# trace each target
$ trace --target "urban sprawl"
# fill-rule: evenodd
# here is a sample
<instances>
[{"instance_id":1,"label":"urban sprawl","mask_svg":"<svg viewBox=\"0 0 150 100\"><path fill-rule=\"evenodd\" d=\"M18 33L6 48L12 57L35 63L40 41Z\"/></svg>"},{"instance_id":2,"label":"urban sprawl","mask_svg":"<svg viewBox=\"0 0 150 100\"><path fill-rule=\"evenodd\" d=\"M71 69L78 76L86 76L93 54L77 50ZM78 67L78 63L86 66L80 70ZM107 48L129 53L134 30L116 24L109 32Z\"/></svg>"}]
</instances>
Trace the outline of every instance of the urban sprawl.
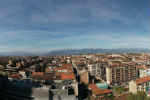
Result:
<instances>
[{"instance_id":1,"label":"urban sprawl","mask_svg":"<svg viewBox=\"0 0 150 100\"><path fill-rule=\"evenodd\" d=\"M145 93L148 99L150 95L150 53L100 53L102 54L80 55L71 55L39 56L24 56L4 57L0 57L0 99L5 100L21 100L126 100L133 94L137 95L139 91Z\"/></svg>"}]
</instances>

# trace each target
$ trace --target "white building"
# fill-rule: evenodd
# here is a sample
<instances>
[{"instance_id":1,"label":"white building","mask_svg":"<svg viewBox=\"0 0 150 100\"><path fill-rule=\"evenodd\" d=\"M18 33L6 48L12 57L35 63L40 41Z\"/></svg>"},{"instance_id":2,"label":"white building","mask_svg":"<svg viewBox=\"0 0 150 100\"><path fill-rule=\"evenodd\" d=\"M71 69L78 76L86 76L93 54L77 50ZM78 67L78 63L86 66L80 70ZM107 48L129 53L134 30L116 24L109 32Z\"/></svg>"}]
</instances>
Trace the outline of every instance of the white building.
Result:
<instances>
[{"instance_id":1,"label":"white building","mask_svg":"<svg viewBox=\"0 0 150 100\"><path fill-rule=\"evenodd\" d=\"M97 63L95 64L88 64L88 69L90 73L92 76L97 75L101 75L102 71L101 73L102 69L102 65Z\"/></svg>"},{"instance_id":2,"label":"white building","mask_svg":"<svg viewBox=\"0 0 150 100\"><path fill-rule=\"evenodd\" d=\"M143 77L150 76L150 68L145 68L147 69L139 69L139 77Z\"/></svg>"}]
</instances>

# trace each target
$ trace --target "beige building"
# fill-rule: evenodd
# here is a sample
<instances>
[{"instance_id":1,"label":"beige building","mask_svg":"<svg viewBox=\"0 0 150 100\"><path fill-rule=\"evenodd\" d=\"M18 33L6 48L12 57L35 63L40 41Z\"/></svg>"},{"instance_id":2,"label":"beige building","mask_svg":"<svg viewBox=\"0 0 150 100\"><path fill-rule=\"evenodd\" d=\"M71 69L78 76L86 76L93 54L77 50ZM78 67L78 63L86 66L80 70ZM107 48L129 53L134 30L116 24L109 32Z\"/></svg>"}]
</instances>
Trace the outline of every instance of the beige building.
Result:
<instances>
[{"instance_id":1,"label":"beige building","mask_svg":"<svg viewBox=\"0 0 150 100\"><path fill-rule=\"evenodd\" d=\"M87 72L85 72L80 75L80 79L83 83L88 84L89 82L89 73Z\"/></svg>"},{"instance_id":2,"label":"beige building","mask_svg":"<svg viewBox=\"0 0 150 100\"><path fill-rule=\"evenodd\" d=\"M136 80L131 80L133 81L129 82L129 91L133 93L137 93L139 91L145 91L149 97L150 95L150 76L148 76L146 77L140 78Z\"/></svg>"},{"instance_id":3,"label":"beige building","mask_svg":"<svg viewBox=\"0 0 150 100\"><path fill-rule=\"evenodd\" d=\"M115 65L117 66L112 66L106 67L106 80L108 84L113 84L117 83L121 84L121 83L130 81L136 78L137 75L136 66L132 65Z\"/></svg>"},{"instance_id":4,"label":"beige building","mask_svg":"<svg viewBox=\"0 0 150 100\"><path fill-rule=\"evenodd\" d=\"M9 60L9 65L12 65L13 64L12 60Z\"/></svg>"}]
</instances>

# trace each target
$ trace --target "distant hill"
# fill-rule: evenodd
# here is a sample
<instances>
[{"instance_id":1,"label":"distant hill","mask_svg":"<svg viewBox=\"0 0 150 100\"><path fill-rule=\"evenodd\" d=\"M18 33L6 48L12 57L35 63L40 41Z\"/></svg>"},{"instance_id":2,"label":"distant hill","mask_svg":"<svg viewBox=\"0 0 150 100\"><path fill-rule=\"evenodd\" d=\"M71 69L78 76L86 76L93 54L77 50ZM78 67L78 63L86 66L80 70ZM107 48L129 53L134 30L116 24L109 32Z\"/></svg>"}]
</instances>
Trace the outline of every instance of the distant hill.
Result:
<instances>
[{"instance_id":1,"label":"distant hill","mask_svg":"<svg viewBox=\"0 0 150 100\"><path fill-rule=\"evenodd\" d=\"M22 52L20 51L16 52L18 51L14 52L0 52L0 56L33 56L48 55L64 55L79 54L89 54L104 53L122 53L126 52L124 53L140 52L144 52L148 53L149 52L150 54L150 49L141 49L137 48L139 49L133 48L127 48L113 49L109 49L95 48L97 49L91 48L86 48L84 49L67 49L57 50L53 50L47 53L43 52L38 53Z\"/></svg>"},{"instance_id":2,"label":"distant hill","mask_svg":"<svg viewBox=\"0 0 150 100\"><path fill-rule=\"evenodd\" d=\"M140 52L150 52L150 49L141 49L137 48L139 49L133 48L127 48L113 49L109 49L95 48L97 49L91 48L87 48L85 49L69 49L55 50L51 51L46 55L63 55L78 54L89 54L104 53L125 53Z\"/></svg>"}]
</instances>

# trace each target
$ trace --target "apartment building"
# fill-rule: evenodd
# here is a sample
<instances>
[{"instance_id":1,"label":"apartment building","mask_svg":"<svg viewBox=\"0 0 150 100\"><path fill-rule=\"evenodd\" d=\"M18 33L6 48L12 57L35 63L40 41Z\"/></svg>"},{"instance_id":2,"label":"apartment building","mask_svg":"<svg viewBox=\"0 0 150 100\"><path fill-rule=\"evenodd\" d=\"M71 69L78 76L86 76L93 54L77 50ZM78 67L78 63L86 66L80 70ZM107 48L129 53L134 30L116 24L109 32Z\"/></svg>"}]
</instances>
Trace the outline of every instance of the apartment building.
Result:
<instances>
[{"instance_id":1,"label":"apartment building","mask_svg":"<svg viewBox=\"0 0 150 100\"><path fill-rule=\"evenodd\" d=\"M138 71L138 75L139 77L143 77L150 76L150 66L142 65L138 65L137 67Z\"/></svg>"},{"instance_id":2,"label":"apartment building","mask_svg":"<svg viewBox=\"0 0 150 100\"><path fill-rule=\"evenodd\" d=\"M108 84L113 84L117 83L120 84L128 82L136 78L137 74L136 67L135 65L125 64L121 64L119 65L111 65L107 67L106 68L106 80Z\"/></svg>"},{"instance_id":3,"label":"apartment building","mask_svg":"<svg viewBox=\"0 0 150 100\"><path fill-rule=\"evenodd\" d=\"M89 71L92 76L99 75L104 75L105 73L105 68L104 67L108 64L106 63L102 63L104 62L100 63L96 63L88 64L88 69Z\"/></svg>"},{"instance_id":4,"label":"apartment building","mask_svg":"<svg viewBox=\"0 0 150 100\"><path fill-rule=\"evenodd\" d=\"M129 91L133 93L137 93L139 91L145 91L149 97L150 95L150 76L145 76L147 77L140 78L136 80L131 80L133 81L129 82Z\"/></svg>"},{"instance_id":5,"label":"apartment building","mask_svg":"<svg viewBox=\"0 0 150 100\"><path fill-rule=\"evenodd\" d=\"M146 68L148 69L139 69L139 77L143 77L150 76L150 68Z\"/></svg>"}]
</instances>

